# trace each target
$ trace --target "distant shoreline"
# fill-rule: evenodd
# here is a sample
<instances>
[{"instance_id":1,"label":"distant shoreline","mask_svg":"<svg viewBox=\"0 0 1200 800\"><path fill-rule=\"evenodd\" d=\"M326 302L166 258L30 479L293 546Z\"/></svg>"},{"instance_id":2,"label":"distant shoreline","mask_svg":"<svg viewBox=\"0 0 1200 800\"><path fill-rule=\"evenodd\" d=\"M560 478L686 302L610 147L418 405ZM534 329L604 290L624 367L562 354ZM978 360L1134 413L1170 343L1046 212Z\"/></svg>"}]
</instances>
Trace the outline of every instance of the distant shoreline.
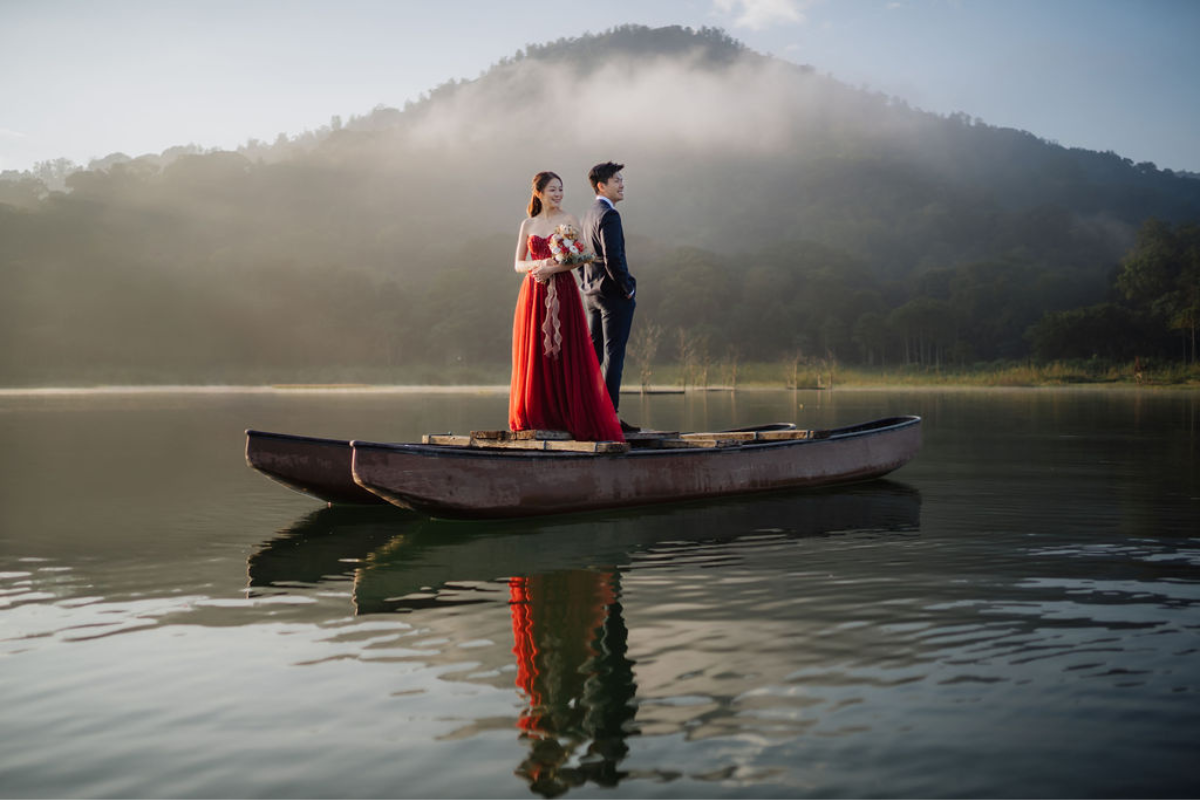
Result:
<instances>
[{"instance_id":1,"label":"distant shoreline","mask_svg":"<svg viewBox=\"0 0 1200 800\"><path fill-rule=\"evenodd\" d=\"M227 394L262 395L402 394L466 394L503 395L509 392L507 384L425 385L317 384L228 385L212 384L148 384L144 385L109 385L66 387L0 387L0 397L68 397L75 396L176 394L180 395ZM925 392L938 391L1013 392L1037 390L1106 391L1200 390L1200 385L1117 382L1088 382L1027 385L992 385L941 383L845 384L832 388L805 387L797 388L752 384L741 385L736 388L714 386L702 387L651 386L643 393L648 395L708 394L734 392L784 391L807 392ZM622 390L624 396L643 395L640 388L627 387Z\"/></svg>"},{"instance_id":2,"label":"distant shoreline","mask_svg":"<svg viewBox=\"0 0 1200 800\"><path fill-rule=\"evenodd\" d=\"M792 359L785 362L748 362L728 361L681 364L631 364L625 375L623 395L638 395L644 380L651 394L669 394L764 390L823 391L833 390L888 391L950 389L1012 389L1055 388L1200 390L1200 364L1146 364L1091 360L1040 364L1008 362L970 367L923 367L916 365L865 367L826 361ZM4 377L10 385L0 384L0 397L141 394L268 394L288 395L328 393L427 394L507 394L509 369L496 365L435 369L418 365L403 370L356 367L309 368L294 370L231 370L198 374L96 369L75 373L10 374Z\"/></svg>"},{"instance_id":3,"label":"distant shoreline","mask_svg":"<svg viewBox=\"0 0 1200 800\"><path fill-rule=\"evenodd\" d=\"M382 385L360 384L275 384L269 385L173 384L149 385L107 385L80 387L46 387L0 388L0 396L29 396L33 395L60 396L99 394L288 394L370 393L418 394L509 393L508 385Z\"/></svg>"}]
</instances>

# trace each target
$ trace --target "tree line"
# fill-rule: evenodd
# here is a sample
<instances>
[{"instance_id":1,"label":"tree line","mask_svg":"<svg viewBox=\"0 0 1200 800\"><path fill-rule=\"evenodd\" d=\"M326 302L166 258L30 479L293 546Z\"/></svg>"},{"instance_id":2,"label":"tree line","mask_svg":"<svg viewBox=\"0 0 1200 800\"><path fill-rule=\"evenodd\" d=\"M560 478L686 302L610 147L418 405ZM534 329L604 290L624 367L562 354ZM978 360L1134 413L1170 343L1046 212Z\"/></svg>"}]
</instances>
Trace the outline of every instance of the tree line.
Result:
<instances>
[{"instance_id":1,"label":"tree line","mask_svg":"<svg viewBox=\"0 0 1200 800\"><path fill-rule=\"evenodd\" d=\"M867 365L963 365L1007 359L1148 358L1194 361L1197 311L1196 220L1200 219L1200 180L1119 157L1064 147L961 115L944 117L751 52L719 31L626 27L599 35L530 47L473 81L447 83L402 110L379 108L306 134L219 153L188 146L134 159L118 153L80 169L61 162L34 173L4 173L0 185L0 384L70 380L73 375L128 375L217 381L228 370L317 371L348 365L404 372L418 366L504 368L518 280L510 264L531 174L548 166L565 175L568 208L580 212L587 201L586 168L600 158L617 157L627 164L626 232L639 290L639 324L663 330L660 358L687 345L694 358L793 359L799 354ZM635 126L611 128L601 153L593 141L544 137L543 88L566 69L569 91L593 91L596 71L622 69L631 98L654 97L666 78L694 81L687 107L646 105ZM722 127L723 104L750 91L761 92L743 106L747 115L769 106L772 115ZM681 113L699 113L711 130L675 118Z\"/></svg>"}]
</instances>

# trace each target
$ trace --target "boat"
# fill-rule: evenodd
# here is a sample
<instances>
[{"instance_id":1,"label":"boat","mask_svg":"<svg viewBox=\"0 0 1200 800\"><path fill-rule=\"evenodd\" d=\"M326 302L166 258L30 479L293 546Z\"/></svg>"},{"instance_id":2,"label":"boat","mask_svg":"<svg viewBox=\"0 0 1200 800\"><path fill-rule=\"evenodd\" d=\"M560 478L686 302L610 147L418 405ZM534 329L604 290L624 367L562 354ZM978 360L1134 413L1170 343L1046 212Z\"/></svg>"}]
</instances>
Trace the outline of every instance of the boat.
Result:
<instances>
[{"instance_id":1,"label":"boat","mask_svg":"<svg viewBox=\"0 0 1200 800\"><path fill-rule=\"evenodd\" d=\"M355 483L352 469L353 451L349 439L326 439L286 433L274 433L251 428L246 430L246 463L264 475L290 489L324 501L326 505L389 505L387 501ZM797 428L789 422L773 422L768 424L746 428L734 428L723 433L738 434L754 432L793 431ZM515 439L492 431L489 435L498 444ZM661 437L661 431L641 435L650 438ZM537 431L534 435L562 435ZM443 440L447 437L426 437L426 439ZM464 444L468 438L461 438Z\"/></svg>"},{"instance_id":2,"label":"boat","mask_svg":"<svg viewBox=\"0 0 1200 800\"><path fill-rule=\"evenodd\" d=\"M528 447L489 446L487 438L470 437L467 443L430 436L421 444L386 444L352 440L354 482L393 504L433 516L460 517L518 517L575 512L702 499L737 494L823 486L874 479L894 471L912 459L920 447L920 417L908 416L886 418L826 431L759 431L698 433L619 443L591 443L527 439Z\"/></svg>"},{"instance_id":3,"label":"boat","mask_svg":"<svg viewBox=\"0 0 1200 800\"><path fill-rule=\"evenodd\" d=\"M920 416L897 416L823 431L801 430L787 422L724 431L687 433L653 431L631 435L626 442L581 442L557 431L474 431L469 436L427 435L420 444L332 440L247 430L247 462L282 484L332 503L386 502L433 517L498 518L560 514L703 499L740 494L826 486L876 479L905 465L920 448Z\"/></svg>"},{"instance_id":4,"label":"boat","mask_svg":"<svg viewBox=\"0 0 1200 800\"><path fill-rule=\"evenodd\" d=\"M339 505L388 505L388 501L357 484L352 473L352 449L350 440L307 436L247 429L245 457L249 466L290 489L326 502L328 506ZM795 430L796 426L790 423L770 423L763 425L732 429L722 432L736 435L754 432L775 432ZM486 434L494 444L512 447L522 434L505 436L499 431ZM441 441L449 439L467 443L470 437L436 436L424 437L429 440ZM555 432L529 432L531 437L566 436ZM663 432L640 434L644 438L663 438ZM571 446L565 442L558 446Z\"/></svg>"},{"instance_id":5,"label":"boat","mask_svg":"<svg viewBox=\"0 0 1200 800\"><path fill-rule=\"evenodd\" d=\"M267 432L250 429L246 433L246 458L248 465L281 484L300 493L325 501L328 505L386 505L385 499L356 484L352 472L352 450L349 440L343 440Z\"/></svg>"}]
</instances>

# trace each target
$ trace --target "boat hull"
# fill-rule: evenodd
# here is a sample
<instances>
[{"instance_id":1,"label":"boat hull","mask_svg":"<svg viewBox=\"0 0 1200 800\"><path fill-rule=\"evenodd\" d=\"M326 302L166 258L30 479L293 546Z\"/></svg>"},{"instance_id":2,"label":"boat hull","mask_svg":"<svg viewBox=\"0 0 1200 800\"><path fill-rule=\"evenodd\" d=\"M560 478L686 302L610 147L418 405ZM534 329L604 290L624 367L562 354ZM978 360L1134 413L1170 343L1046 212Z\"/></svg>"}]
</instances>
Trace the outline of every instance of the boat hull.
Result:
<instances>
[{"instance_id":1,"label":"boat hull","mask_svg":"<svg viewBox=\"0 0 1200 800\"><path fill-rule=\"evenodd\" d=\"M580 454L564 452L491 451L451 446L352 442L352 472L356 484L393 504L438 517L510 517L568 513L863 481L886 475L910 461L920 447L920 417L895 417L826 432L819 438L755 442L726 447L664 450L640 449L618 454Z\"/></svg>"},{"instance_id":2,"label":"boat hull","mask_svg":"<svg viewBox=\"0 0 1200 800\"><path fill-rule=\"evenodd\" d=\"M323 500L331 504L380 505L386 502L379 496L361 487L354 481L351 470L352 450L349 441L247 430L246 460L249 465L273 480L300 493Z\"/></svg>"}]
</instances>

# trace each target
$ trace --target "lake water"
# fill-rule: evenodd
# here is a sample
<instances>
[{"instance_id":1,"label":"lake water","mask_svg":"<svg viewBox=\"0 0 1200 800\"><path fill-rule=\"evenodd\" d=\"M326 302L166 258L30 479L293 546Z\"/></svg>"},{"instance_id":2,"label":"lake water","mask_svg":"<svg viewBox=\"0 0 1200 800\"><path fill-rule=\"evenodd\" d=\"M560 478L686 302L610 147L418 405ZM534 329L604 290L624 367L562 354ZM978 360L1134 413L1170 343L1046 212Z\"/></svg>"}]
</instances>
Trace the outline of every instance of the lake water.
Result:
<instances>
[{"instance_id":1,"label":"lake water","mask_svg":"<svg viewBox=\"0 0 1200 800\"><path fill-rule=\"evenodd\" d=\"M396 509L326 509L244 466L244 428L381 440L411 440L423 433L504 427L507 398L503 393L99 393L0 397L0 795L12 797L1085 797L1200 796L1200 393L1145 390L840 391L627 396L622 415L646 425L689 431L786 420L817 429L905 412L924 416L924 448L915 461L884 480L841 489L503 523L426 520Z\"/></svg>"}]
</instances>

